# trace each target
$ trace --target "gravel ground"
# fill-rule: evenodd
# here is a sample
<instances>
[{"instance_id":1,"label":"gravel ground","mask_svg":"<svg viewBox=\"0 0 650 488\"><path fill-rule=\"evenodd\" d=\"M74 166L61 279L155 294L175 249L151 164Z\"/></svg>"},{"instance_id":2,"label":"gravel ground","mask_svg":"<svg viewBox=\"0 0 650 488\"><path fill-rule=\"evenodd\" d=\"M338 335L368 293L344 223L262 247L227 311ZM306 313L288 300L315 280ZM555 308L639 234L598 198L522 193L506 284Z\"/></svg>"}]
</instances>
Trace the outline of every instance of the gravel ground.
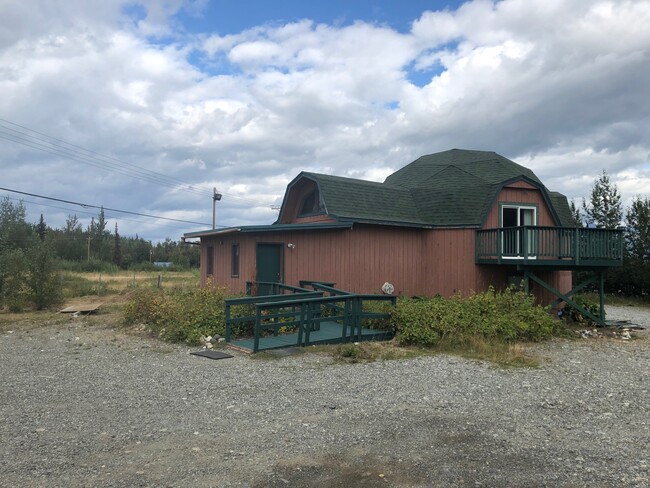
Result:
<instances>
[{"instance_id":1,"label":"gravel ground","mask_svg":"<svg viewBox=\"0 0 650 488\"><path fill-rule=\"evenodd\" d=\"M188 355L188 349L118 332L105 325L101 316L73 319L54 318L43 327L0 328L0 486L95 486L116 487L149 486L353 487L538 486L650 486L650 337L646 329L639 340L591 339L552 342L535 347L535 353L544 358L542 367L531 369L500 369L484 363L443 355L361 364L340 364L316 353L262 360L235 353L235 358L215 361ZM649 310L608 306L609 318L628 318L641 325L650 326Z\"/></svg>"}]
</instances>

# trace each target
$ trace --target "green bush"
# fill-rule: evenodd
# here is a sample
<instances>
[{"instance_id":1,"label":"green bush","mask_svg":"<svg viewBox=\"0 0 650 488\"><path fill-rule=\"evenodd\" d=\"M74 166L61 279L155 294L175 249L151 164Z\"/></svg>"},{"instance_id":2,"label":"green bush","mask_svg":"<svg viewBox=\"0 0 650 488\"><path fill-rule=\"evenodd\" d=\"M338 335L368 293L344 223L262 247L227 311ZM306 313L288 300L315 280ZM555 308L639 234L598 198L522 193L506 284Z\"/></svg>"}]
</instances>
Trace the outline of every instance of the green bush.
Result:
<instances>
[{"instance_id":1,"label":"green bush","mask_svg":"<svg viewBox=\"0 0 650 488\"><path fill-rule=\"evenodd\" d=\"M564 308L562 317L567 320L569 320L578 324L589 325L593 325L594 323L591 319L585 316L573 306L566 304L565 308ZM597 317L600 318L600 304L586 297L580 295L576 295L571 299L577 304Z\"/></svg>"},{"instance_id":2,"label":"green bush","mask_svg":"<svg viewBox=\"0 0 650 488\"><path fill-rule=\"evenodd\" d=\"M94 259L79 261L63 260L59 260L58 265L59 269L66 271L77 272L90 272L113 273L119 272L120 268L112 263L93 258Z\"/></svg>"},{"instance_id":3,"label":"green bush","mask_svg":"<svg viewBox=\"0 0 650 488\"><path fill-rule=\"evenodd\" d=\"M0 304L7 307L11 312L21 312L26 305L29 299L29 295L30 291L27 282L28 275L27 260L24 252L20 249L15 249L0 254Z\"/></svg>"},{"instance_id":4,"label":"green bush","mask_svg":"<svg viewBox=\"0 0 650 488\"><path fill-rule=\"evenodd\" d=\"M173 342L184 342L191 345L198 345L202 335L206 336L225 333L225 289L218 287L205 287L203 288L184 289L176 288L169 290L139 289L134 291L124 310L124 319L127 324L142 323L150 330L163 339Z\"/></svg>"},{"instance_id":5,"label":"green bush","mask_svg":"<svg viewBox=\"0 0 650 488\"><path fill-rule=\"evenodd\" d=\"M48 245L39 242L31 248L26 251L20 249L12 250L0 254L0 303L12 312L20 312L28 305L33 305L38 311L58 304L62 302L62 292L60 275L57 268L53 252Z\"/></svg>"},{"instance_id":6,"label":"green bush","mask_svg":"<svg viewBox=\"0 0 650 488\"><path fill-rule=\"evenodd\" d=\"M60 275L55 260L54 253L46 243L41 243L31 248L27 253L28 268L27 284L30 289L30 299L38 311L47 308L60 304L63 300Z\"/></svg>"},{"instance_id":7,"label":"green bush","mask_svg":"<svg viewBox=\"0 0 650 488\"><path fill-rule=\"evenodd\" d=\"M564 330L561 322L555 321L547 309L534 304L534 298L524 292L510 289L500 293L491 288L487 291L464 298L459 295L446 299L441 297L412 299L400 299L392 315L392 319L401 343L434 346L443 341L448 344L469 344L476 338L506 342L523 341L538 341L560 333Z\"/></svg>"}]
</instances>

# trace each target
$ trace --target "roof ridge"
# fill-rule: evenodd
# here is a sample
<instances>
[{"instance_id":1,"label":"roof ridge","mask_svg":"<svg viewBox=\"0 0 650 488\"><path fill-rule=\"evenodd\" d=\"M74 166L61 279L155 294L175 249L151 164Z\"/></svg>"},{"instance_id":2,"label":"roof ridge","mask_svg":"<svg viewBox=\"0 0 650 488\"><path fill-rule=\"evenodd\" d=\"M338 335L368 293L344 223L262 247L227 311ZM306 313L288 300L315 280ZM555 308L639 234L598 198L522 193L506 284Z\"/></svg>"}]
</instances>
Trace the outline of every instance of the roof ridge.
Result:
<instances>
[{"instance_id":1,"label":"roof ridge","mask_svg":"<svg viewBox=\"0 0 650 488\"><path fill-rule=\"evenodd\" d=\"M305 172L303 170L302 174L304 175L313 176L317 178L323 177L338 180L342 180L361 184L381 186L381 187L394 189L399 190L404 190L405 188L401 186L388 183L349 177L347 176L342 176L323 173Z\"/></svg>"}]
</instances>

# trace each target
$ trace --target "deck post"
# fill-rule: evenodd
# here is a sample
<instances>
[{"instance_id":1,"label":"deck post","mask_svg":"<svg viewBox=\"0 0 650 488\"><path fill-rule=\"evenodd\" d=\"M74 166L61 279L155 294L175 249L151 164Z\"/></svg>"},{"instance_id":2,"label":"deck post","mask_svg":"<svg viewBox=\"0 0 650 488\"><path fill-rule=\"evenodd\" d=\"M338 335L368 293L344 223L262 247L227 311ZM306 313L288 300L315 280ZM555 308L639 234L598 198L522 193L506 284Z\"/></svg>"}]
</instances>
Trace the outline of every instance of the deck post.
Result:
<instances>
[{"instance_id":1,"label":"deck post","mask_svg":"<svg viewBox=\"0 0 650 488\"><path fill-rule=\"evenodd\" d=\"M305 306L306 304L304 302L300 304L300 315L298 331L298 341L297 339L298 344L296 345L300 346L302 345L303 337L303 329L305 322Z\"/></svg>"},{"instance_id":2,"label":"deck post","mask_svg":"<svg viewBox=\"0 0 650 488\"><path fill-rule=\"evenodd\" d=\"M356 324L356 339L357 341L361 340L362 334L362 308L363 310L362 304L362 300L359 296L355 298L356 306L355 320Z\"/></svg>"},{"instance_id":3,"label":"deck post","mask_svg":"<svg viewBox=\"0 0 650 488\"><path fill-rule=\"evenodd\" d=\"M350 320L351 312L350 310L351 306L350 298L346 297L344 299L344 311L342 329L342 342L346 342L345 341L347 334L347 329L350 324Z\"/></svg>"},{"instance_id":4,"label":"deck post","mask_svg":"<svg viewBox=\"0 0 650 488\"><path fill-rule=\"evenodd\" d=\"M567 303L580 312L580 313L589 318L596 323L602 324L600 319L580 305L573 300L567 295L562 293L549 284L544 281L531 272L527 272L527 273L531 280L538 284L563 301Z\"/></svg>"},{"instance_id":5,"label":"deck post","mask_svg":"<svg viewBox=\"0 0 650 488\"><path fill-rule=\"evenodd\" d=\"M575 228L574 233L574 261L576 265L580 265L580 259L579 248L580 250L579 241L579 228Z\"/></svg>"},{"instance_id":6,"label":"deck post","mask_svg":"<svg viewBox=\"0 0 650 488\"><path fill-rule=\"evenodd\" d=\"M314 308L314 303L310 301L307 305L307 313L306 322L305 335L304 346L309 345L310 339L310 332L313 324Z\"/></svg>"},{"instance_id":7,"label":"deck post","mask_svg":"<svg viewBox=\"0 0 650 488\"><path fill-rule=\"evenodd\" d=\"M254 343L253 352L256 353L259 349L261 317L261 312L260 307L256 305L255 325L254 336Z\"/></svg>"}]
</instances>

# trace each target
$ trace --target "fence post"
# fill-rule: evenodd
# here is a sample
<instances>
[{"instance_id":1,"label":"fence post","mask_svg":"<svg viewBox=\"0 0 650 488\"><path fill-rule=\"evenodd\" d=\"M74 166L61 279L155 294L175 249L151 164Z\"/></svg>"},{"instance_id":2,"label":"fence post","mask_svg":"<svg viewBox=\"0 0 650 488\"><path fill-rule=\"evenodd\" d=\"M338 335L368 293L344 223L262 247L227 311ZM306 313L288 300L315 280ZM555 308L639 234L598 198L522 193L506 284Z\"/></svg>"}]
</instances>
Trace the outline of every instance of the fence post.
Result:
<instances>
[{"instance_id":1,"label":"fence post","mask_svg":"<svg viewBox=\"0 0 650 488\"><path fill-rule=\"evenodd\" d=\"M261 311L258 305L256 305L255 326L255 331L253 352L258 352L259 348L261 317Z\"/></svg>"},{"instance_id":2,"label":"fence post","mask_svg":"<svg viewBox=\"0 0 650 488\"><path fill-rule=\"evenodd\" d=\"M230 305L226 301L225 306L225 340L226 342L230 342L231 331L230 328Z\"/></svg>"}]
</instances>

